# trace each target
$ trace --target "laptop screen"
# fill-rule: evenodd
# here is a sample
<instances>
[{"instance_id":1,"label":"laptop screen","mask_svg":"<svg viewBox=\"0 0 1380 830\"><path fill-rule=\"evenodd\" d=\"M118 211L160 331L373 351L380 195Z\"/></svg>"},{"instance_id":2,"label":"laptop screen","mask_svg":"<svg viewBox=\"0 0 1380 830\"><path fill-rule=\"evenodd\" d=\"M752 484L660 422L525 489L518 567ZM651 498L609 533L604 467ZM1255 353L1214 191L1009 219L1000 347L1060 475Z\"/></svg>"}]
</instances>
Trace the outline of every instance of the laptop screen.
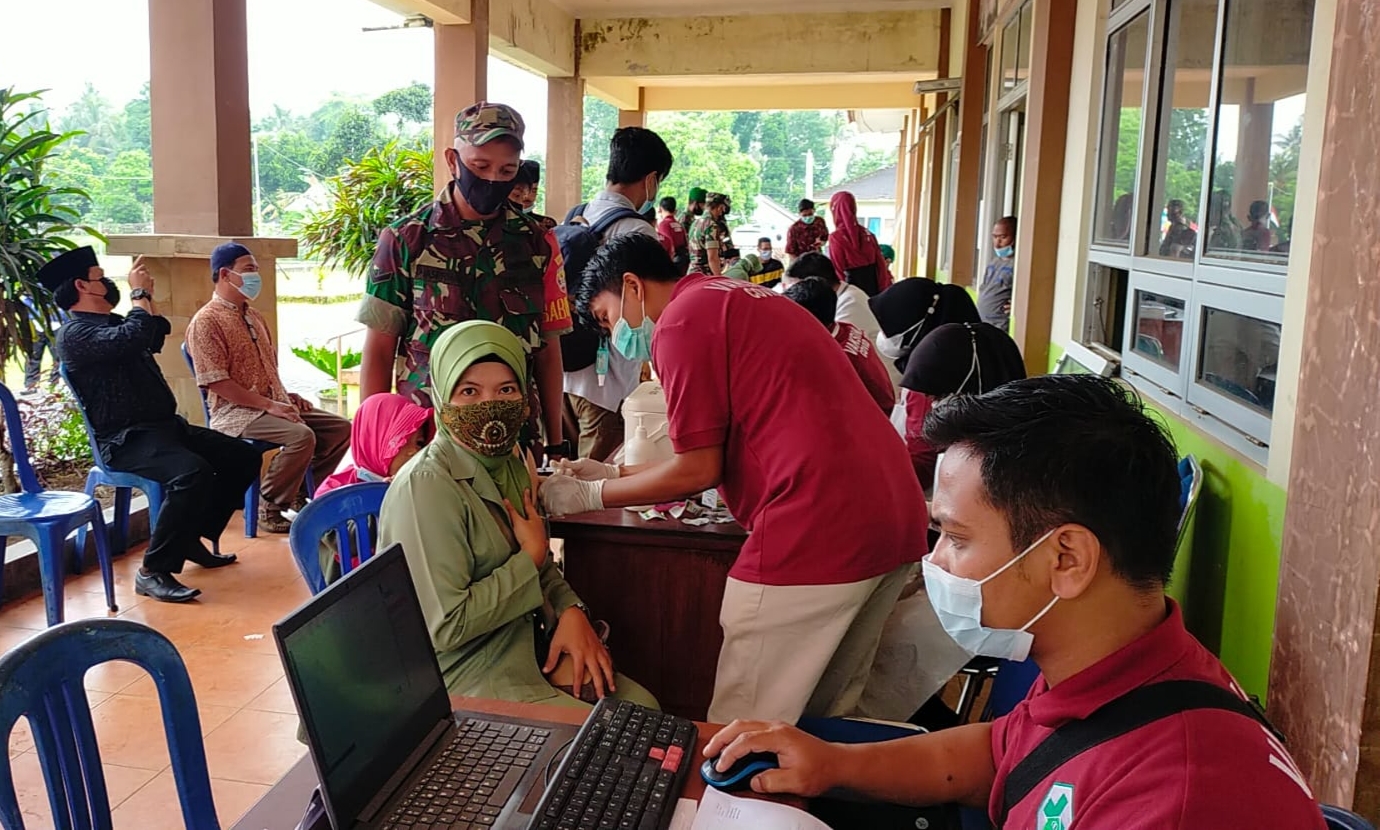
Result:
<instances>
[{"instance_id":1,"label":"laptop screen","mask_svg":"<svg viewBox=\"0 0 1380 830\"><path fill-rule=\"evenodd\" d=\"M396 544L328 588L274 627L289 683L305 727L328 810L337 829L348 827L439 722L451 716L450 704L401 547Z\"/></svg>"}]
</instances>

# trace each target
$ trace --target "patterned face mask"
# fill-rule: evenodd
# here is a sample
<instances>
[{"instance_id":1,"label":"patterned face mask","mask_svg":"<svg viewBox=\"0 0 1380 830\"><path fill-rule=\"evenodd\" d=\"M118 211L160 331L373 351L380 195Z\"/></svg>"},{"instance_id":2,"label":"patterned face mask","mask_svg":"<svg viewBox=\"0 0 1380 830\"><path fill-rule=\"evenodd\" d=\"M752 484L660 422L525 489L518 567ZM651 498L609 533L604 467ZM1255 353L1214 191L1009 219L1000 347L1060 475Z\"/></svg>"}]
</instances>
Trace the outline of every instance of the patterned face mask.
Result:
<instances>
[{"instance_id":1,"label":"patterned face mask","mask_svg":"<svg viewBox=\"0 0 1380 830\"><path fill-rule=\"evenodd\" d=\"M446 403L441 406L441 421L456 439L480 453L490 457L500 457L511 453L528 418L528 403L524 400L492 400L473 404L457 405Z\"/></svg>"}]
</instances>

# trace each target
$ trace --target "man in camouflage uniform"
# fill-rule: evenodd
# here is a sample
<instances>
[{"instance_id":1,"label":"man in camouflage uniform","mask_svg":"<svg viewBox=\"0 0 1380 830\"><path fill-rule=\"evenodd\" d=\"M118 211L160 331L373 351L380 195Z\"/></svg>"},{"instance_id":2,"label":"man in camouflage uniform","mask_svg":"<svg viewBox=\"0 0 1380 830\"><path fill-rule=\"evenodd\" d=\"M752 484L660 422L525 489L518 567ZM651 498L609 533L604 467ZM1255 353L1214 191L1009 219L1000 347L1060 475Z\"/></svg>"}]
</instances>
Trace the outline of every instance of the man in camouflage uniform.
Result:
<instances>
[{"instance_id":1,"label":"man in camouflage uniform","mask_svg":"<svg viewBox=\"0 0 1380 830\"><path fill-rule=\"evenodd\" d=\"M521 162L524 124L518 112L505 105L480 102L457 114L454 144L443 151L452 179L434 202L393 224L380 235L357 320L368 327L361 369L362 396L395 389L420 405L440 405L428 397L430 351L440 334L452 325L478 318L499 323L517 335L527 350L532 389L533 429L544 425L548 455L562 455L562 411L563 381L559 337L572 329L563 265L554 235L508 200Z\"/></svg>"},{"instance_id":2,"label":"man in camouflage uniform","mask_svg":"<svg viewBox=\"0 0 1380 830\"><path fill-rule=\"evenodd\" d=\"M691 259L689 273L723 275L728 266L737 256L725 218L731 208L731 199L724 194L710 193L707 198L706 212L696 220L688 235L688 244Z\"/></svg>"},{"instance_id":3,"label":"man in camouflage uniform","mask_svg":"<svg viewBox=\"0 0 1380 830\"><path fill-rule=\"evenodd\" d=\"M708 193L703 187L691 187L689 191L685 210L679 217L680 223L687 233L691 230L695 222L705 211L705 203Z\"/></svg>"}]
</instances>

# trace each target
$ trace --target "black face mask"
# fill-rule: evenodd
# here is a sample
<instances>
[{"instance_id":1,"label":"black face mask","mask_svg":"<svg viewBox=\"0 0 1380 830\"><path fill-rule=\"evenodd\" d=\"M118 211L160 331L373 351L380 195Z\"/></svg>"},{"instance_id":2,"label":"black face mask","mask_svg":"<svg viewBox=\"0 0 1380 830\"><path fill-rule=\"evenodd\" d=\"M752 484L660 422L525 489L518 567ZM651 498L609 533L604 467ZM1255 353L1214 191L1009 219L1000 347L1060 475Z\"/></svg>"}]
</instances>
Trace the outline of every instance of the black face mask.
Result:
<instances>
[{"instance_id":1,"label":"black face mask","mask_svg":"<svg viewBox=\"0 0 1380 830\"><path fill-rule=\"evenodd\" d=\"M478 213L483 216L488 216L497 212L504 206L516 184L516 180L500 181L493 181L481 178L461 162L460 167L460 174L457 179L459 189L466 202Z\"/></svg>"},{"instance_id":2,"label":"black face mask","mask_svg":"<svg viewBox=\"0 0 1380 830\"><path fill-rule=\"evenodd\" d=\"M702 205L698 205L691 209L691 214L697 217L703 215L704 211L704 207Z\"/></svg>"},{"instance_id":3,"label":"black face mask","mask_svg":"<svg viewBox=\"0 0 1380 830\"><path fill-rule=\"evenodd\" d=\"M100 281L105 288L105 299L112 307L116 306L120 303L121 297L121 291L114 281L108 278L103 277ZM83 280L87 283L94 282L93 280Z\"/></svg>"}]
</instances>

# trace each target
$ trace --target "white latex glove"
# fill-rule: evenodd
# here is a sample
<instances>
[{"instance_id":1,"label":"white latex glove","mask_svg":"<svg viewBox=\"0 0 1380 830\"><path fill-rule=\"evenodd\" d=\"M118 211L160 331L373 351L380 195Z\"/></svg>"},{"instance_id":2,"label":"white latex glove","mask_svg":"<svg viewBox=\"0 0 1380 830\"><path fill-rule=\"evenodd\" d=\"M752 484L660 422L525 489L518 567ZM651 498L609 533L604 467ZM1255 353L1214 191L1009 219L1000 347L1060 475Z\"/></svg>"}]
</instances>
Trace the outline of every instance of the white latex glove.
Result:
<instances>
[{"instance_id":1,"label":"white latex glove","mask_svg":"<svg viewBox=\"0 0 1380 830\"><path fill-rule=\"evenodd\" d=\"M554 462L554 468L557 474L570 476L582 481L599 481L609 479L615 479L620 477L620 470L617 465L604 463L590 459L582 459L571 461L562 459Z\"/></svg>"},{"instance_id":2,"label":"white latex glove","mask_svg":"<svg viewBox=\"0 0 1380 830\"><path fill-rule=\"evenodd\" d=\"M553 516L564 516L605 509L602 498L603 481L582 481L570 475L554 475L545 479L539 490L539 496L546 513Z\"/></svg>"}]
</instances>

